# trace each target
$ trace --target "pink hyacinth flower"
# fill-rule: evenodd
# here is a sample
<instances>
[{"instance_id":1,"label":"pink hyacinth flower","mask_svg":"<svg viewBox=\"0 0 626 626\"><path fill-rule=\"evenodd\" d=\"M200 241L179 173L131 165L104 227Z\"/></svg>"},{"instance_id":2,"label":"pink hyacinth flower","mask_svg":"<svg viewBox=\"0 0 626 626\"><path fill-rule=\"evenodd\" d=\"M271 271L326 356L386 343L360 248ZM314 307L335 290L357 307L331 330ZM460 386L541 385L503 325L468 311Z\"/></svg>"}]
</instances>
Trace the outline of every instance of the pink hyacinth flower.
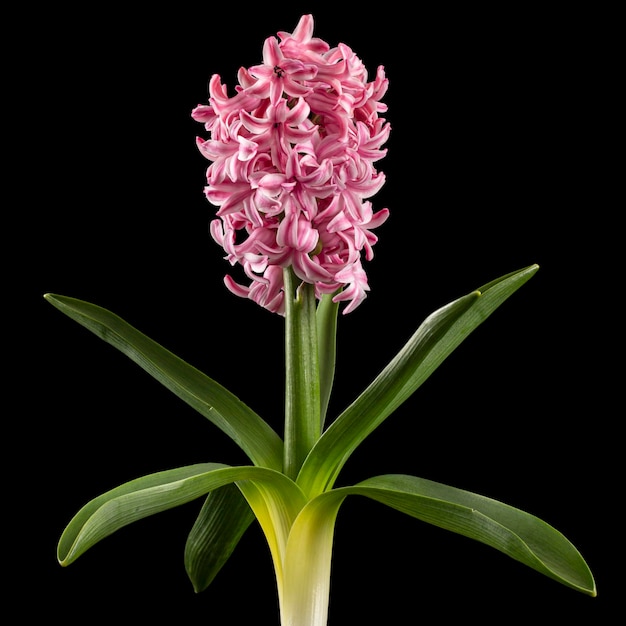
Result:
<instances>
[{"instance_id":1,"label":"pink hyacinth flower","mask_svg":"<svg viewBox=\"0 0 626 626\"><path fill-rule=\"evenodd\" d=\"M382 147L390 135L390 125L381 115L387 108L381 101L389 84L380 65L372 82L360 58L343 42L334 47L313 35L313 16L304 14L292 34L284 31L265 39L261 64L239 69L236 92L230 97L218 74L210 79L208 104L197 105L191 116L203 125L211 137L197 140L198 149L209 161L205 197L219 209L210 227L212 238L223 248L230 265L242 267L248 286L227 275L224 283L235 295L246 297L273 312L284 314L284 269L291 267L299 279L314 285L317 297L334 292L335 302L346 302L344 314L354 310L366 297L369 287L362 261L371 261L377 237L372 231L386 221L389 210L373 211L370 199L385 183L385 175L374 166L387 153Z\"/></svg>"}]
</instances>

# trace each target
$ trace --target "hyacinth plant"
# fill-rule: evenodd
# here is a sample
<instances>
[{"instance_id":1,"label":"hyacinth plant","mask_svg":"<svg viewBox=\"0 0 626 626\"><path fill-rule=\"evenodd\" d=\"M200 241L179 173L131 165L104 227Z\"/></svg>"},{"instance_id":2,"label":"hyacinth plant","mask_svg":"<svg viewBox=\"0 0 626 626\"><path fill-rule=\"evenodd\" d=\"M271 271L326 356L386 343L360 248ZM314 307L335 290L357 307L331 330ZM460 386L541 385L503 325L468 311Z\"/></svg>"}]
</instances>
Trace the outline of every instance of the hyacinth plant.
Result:
<instances>
[{"instance_id":1,"label":"hyacinth plant","mask_svg":"<svg viewBox=\"0 0 626 626\"><path fill-rule=\"evenodd\" d=\"M535 516L493 499L415 476L390 474L370 477L352 486L335 486L340 471L359 444L399 407L467 336L538 270L536 264L502 276L434 312L421 324L399 353L346 409L327 424L326 417L334 375L338 310L347 315L363 302L369 289L363 262L371 260L377 237L373 232L388 216L387 208L374 212L370 200L386 179L374 166L385 154L383 147L391 131L381 99L389 86L381 65L371 81L361 59L343 42L334 47L313 35L313 17L305 14L292 33L282 32L265 40L261 64L240 70L235 94L229 95L218 74L210 79L208 104L197 106L191 114L210 134L196 143L209 162L205 195L218 209L210 231L231 265L240 268L246 284L226 276L228 289L285 318L285 409L283 438L249 406L213 380L165 349L112 313L93 304L60 295L45 294L50 303L121 351L234 440L251 460L246 466L209 462L162 471L127 482L91 500L71 519L58 544L58 562L67 566L102 539L132 522L201 497L205 499L185 544L184 564L196 592L207 588L231 554L243 534L256 517L267 540L276 575L279 614L282 626L325 626L328 614L333 530L339 509L346 496L365 496L418 519L484 543L572 589L595 596L594 577L577 549L558 531Z\"/></svg>"}]
</instances>

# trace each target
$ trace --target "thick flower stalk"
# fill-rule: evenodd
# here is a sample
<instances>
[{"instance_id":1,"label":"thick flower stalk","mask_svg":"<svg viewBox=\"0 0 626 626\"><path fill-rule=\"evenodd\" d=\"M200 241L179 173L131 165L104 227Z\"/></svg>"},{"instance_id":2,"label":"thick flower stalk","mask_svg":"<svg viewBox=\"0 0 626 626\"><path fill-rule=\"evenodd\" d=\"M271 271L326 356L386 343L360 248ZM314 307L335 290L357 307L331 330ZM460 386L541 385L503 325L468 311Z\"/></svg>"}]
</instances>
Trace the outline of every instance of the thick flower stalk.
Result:
<instances>
[{"instance_id":1,"label":"thick flower stalk","mask_svg":"<svg viewBox=\"0 0 626 626\"><path fill-rule=\"evenodd\" d=\"M219 208L210 228L214 240L225 249L227 261L241 266L250 284L244 285L227 275L224 283L235 294L249 298L273 312L285 314L284 270L291 267L299 280L314 285L316 298L333 293L335 302L346 301L345 314L353 310L365 299L369 286L362 262L371 260L377 237L372 231L389 217L387 208L375 212L369 199L383 186L386 177L374 167L387 151L382 148L390 133L390 124L379 115L387 110L381 100L389 85L381 65L372 81L360 58L344 43L332 48L327 42L313 36L313 17L307 14L301 18L293 33L281 32L264 40L262 64L240 69L235 94L230 97L218 74L212 76L209 86L209 104L195 107L192 118L203 123L211 138L196 140L201 153L212 162L207 171L206 198Z\"/></svg>"}]
</instances>

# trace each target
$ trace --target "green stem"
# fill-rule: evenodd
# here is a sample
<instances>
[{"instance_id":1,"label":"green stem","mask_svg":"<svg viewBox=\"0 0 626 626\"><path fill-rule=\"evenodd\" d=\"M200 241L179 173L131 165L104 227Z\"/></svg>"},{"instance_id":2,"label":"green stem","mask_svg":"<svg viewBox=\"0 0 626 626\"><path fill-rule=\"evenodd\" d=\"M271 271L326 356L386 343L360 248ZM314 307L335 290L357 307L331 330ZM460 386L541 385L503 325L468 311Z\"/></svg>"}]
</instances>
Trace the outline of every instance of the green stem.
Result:
<instances>
[{"instance_id":1,"label":"green stem","mask_svg":"<svg viewBox=\"0 0 626 626\"><path fill-rule=\"evenodd\" d=\"M335 369L337 321L339 304L332 301L333 294L324 294L318 305L316 311L318 343L318 354L320 377L320 429L323 430L333 384Z\"/></svg>"},{"instance_id":2,"label":"green stem","mask_svg":"<svg viewBox=\"0 0 626 626\"><path fill-rule=\"evenodd\" d=\"M306 283L298 285L298 280L290 267L284 270L285 312L285 365L286 363L284 474L295 480L301 466L309 452L321 435L320 389L316 314L316 302L314 285Z\"/></svg>"}]
</instances>

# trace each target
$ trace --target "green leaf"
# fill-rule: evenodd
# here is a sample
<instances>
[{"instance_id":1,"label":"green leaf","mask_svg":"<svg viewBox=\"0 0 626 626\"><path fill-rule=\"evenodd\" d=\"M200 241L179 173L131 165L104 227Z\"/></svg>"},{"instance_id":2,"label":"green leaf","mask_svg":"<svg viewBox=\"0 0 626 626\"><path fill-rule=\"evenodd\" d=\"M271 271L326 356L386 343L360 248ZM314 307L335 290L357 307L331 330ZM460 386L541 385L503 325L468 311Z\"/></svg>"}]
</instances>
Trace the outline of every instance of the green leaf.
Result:
<instances>
[{"instance_id":1,"label":"green leaf","mask_svg":"<svg viewBox=\"0 0 626 626\"><path fill-rule=\"evenodd\" d=\"M320 426L323 430L334 379L336 355L336 341L337 323L339 304L332 301L333 294L324 294L317 307L316 316L317 327L320 388Z\"/></svg>"},{"instance_id":2,"label":"green leaf","mask_svg":"<svg viewBox=\"0 0 626 626\"><path fill-rule=\"evenodd\" d=\"M312 450L301 469L297 482L305 493L311 497L331 488L345 462L362 441L391 414L425 381L454 349L499 306L527 281L538 269L538 265L533 265L495 280L473 292L454 301L431 314L420 326L404 347L355 401L329 426Z\"/></svg>"},{"instance_id":3,"label":"green leaf","mask_svg":"<svg viewBox=\"0 0 626 626\"><path fill-rule=\"evenodd\" d=\"M254 515L240 490L233 484L228 484L209 493L186 541L184 559L186 570L196 592L206 589L231 555L242 536L254 519Z\"/></svg>"},{"instance_id":4,"label":"green leaf","mask_svg":"<svg viewBox=\"0 0 626 626\"><path fill-rule=\"evenodd\" d=\"M271 469L253 466L230 467L222 464L204 463L164 471L142 477L123 484L95 498L80 509L65 529L60 539L57 552L59 562L64 566L71 563L88 549L117 530L133 522L157 513L186 503L230 483L241 481L262 484L265 493L271 494L272 504L277 508L281 506L293 514L303 505L303 495L294 483L281 473Z\"/></svg>"},{"instance_id":5,"label":"green leaf","mask_svg":"<svg viewBox=\"0 0 626 626\"><path fill-rule=\"evenodd\" d=\"M336 519L340 506L346 497L356 495L370 498L423 521L465 536L495 548L504 554L569 587L591 596L596 596L595 582L589 568L576 548L559 532L539 518L497 501L456 488L412 476L400 475L385 475L371 478L355 485L328 490L309 501L296 518L289 537L285 559L281 617L287 623L296 623L305 616L309 623L322 626L326 624L331 567L333 537ZM311 588L316 590L315 594L310 593Z\"/></svg>"},{"instance_id":6,"label":"green leaf","mask_svg":"<svg viewBox=\"0 0 626 626\"><path fill-rule=\"evenodd\" d=\"M254 464L275 469L282 469L283 444L280 438L265 421L228 390L143 334L116 315L96 305L72 298L53 294L45 294L47 301L126 355L166 387L208 419L240 446Z\"/></svg>"},{"instance_id":7,"label":"green leaf","mask_svg":"<svg viewBox=\"0 0 626 626\"><path fill-rule=\"evenodd\" d=\"M591 571L579 552L559 531L535 516L495 500L456 488L413 476L401 475L384 475L368 479L351 487L336 490L339 496L349 493L364 495L421 520L481 542L495 548L510 557L567 586L591 596L596 596L596 587Z\"/></svg>"}]
</instances>

